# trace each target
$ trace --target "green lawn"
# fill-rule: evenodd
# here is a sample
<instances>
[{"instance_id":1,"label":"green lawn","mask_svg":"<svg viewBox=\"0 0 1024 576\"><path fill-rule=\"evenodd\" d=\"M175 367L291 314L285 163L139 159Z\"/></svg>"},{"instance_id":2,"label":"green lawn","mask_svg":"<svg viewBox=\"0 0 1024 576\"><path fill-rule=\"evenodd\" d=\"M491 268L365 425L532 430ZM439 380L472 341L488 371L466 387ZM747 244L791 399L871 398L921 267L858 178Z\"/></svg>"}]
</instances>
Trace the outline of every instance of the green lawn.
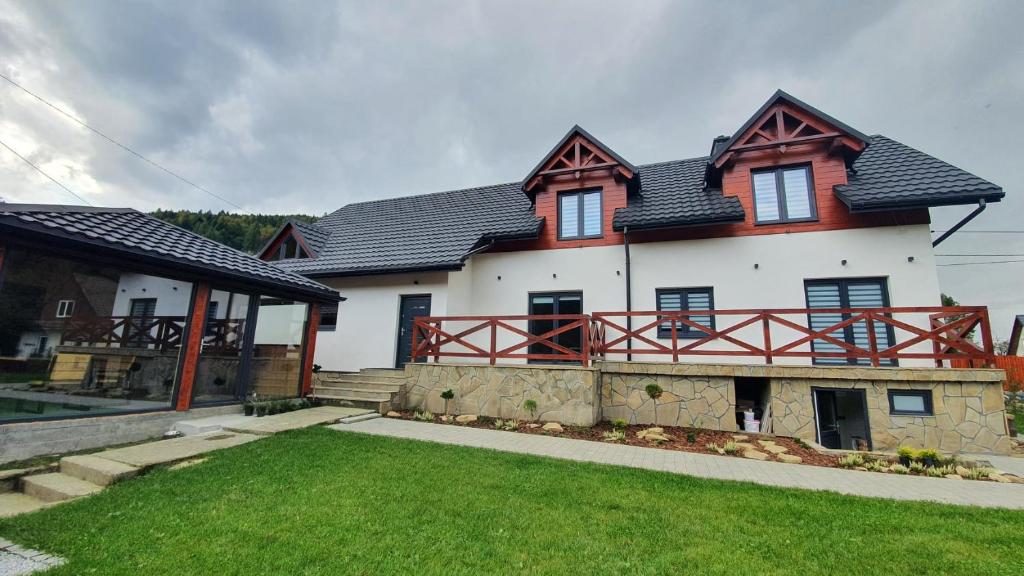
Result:
<instances>
[{"instance_id":1,"label":"green lawn","mask_svg":"<svg viewBox=\"0 0 1024 576\"><path fill-rule=\"evenodd\" d=\"M318 428L284 434L214 454L206 463L176 471L161 470L111 488L94 497L14 519L0 520L0 537L69 558L69 563L51 574L290 574L785 574L858 573L911 574L1021 574L1020 536L1024 527L1024 513L877 500L773 488L337 432Z\"/></svg>"}]
</instances>

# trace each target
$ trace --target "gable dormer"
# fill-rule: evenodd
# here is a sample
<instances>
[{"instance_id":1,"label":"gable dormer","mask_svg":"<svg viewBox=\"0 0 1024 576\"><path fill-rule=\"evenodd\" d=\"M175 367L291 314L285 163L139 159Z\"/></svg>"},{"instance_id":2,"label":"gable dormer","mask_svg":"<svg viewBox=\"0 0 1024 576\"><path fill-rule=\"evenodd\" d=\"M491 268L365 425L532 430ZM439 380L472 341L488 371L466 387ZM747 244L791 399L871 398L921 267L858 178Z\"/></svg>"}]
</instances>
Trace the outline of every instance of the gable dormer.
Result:
<instances>
[{"instance_id":1,"label":"gable dormer","mask_svg":"<svg viewBox=\"0 0 1024 576\"><path fill-rule=\"evenodd\" d=\"M628 195L636 190L637 170L634 166L578 125L573 127L522 181L522 190L532 201L537 216L545 220L538 240L539 248L553 248L613 244L621 242L621 234L612 230L612 221L615 210L626 207Z\"/></svg>"},{"instance_id":2,"label":"gable dormer","mask_svg":"<svg viewBox=\"0 0 1024 576\"><path fill-rule=\"evenodd\" d=\"M267 243L257 254L260 259L266 261L276 261L293 259L316 258L314 246L319 244L318 238L307 238L306 234L312 233L312 226L289 220L283 224Z\"/></svg>"}]
</instances>

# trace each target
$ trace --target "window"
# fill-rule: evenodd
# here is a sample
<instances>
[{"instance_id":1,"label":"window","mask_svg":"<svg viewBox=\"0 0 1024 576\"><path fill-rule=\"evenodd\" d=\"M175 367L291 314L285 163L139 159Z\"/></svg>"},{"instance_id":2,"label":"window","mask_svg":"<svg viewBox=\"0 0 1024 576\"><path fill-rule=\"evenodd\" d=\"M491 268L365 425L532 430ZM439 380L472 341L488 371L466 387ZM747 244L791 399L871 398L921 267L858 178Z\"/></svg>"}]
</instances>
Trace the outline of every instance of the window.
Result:
<instances>
[{"instance_id":1,"label":"window","mask_svg":"<svg viewBox=\"0 0 1024 576\"><path fill-rule=\"evenodd\" d=\"M934 414L933 408L932 393L930 390L888 390L888 396L891 415L913 415L917 416L926 415L930 416Z\"/></svg>"},{"instance_id":2,"label":"window","mask_svg":"<svg viewBox=\"0 0 1024 576\"><path fill-rule=\"evenodd\" d=\"M854 279L809 280L804 282L808 309L821 308L872 308L885 307L889 305L886 280L882 278L862 278ZM865 322L858 322L828 334L828 336L864 349L869 349L868 329ZM809 317L809 327L816 332L850 318L850 313L811 313ZM895 339L893 328L883 322L875 321L876 344L879 350L883 350L894 344ZM869 364L870 360L865 358L827 357L814 359L814 364ZM836 344L820 339L816 339L811 342L814 352L835 353L844 353L849 351ZM882 360L883 365L893 365L895 360Z\"/></svg>"},{"instance_id":3,"label":"window","mask_svg":"<svg viewBox=\"0 0 1024 576\"><path fill-rule=\"evenodd\" d=\"M752 172L753 194L757 224L809 221L817 220L815 201L810 166L798 166Z\"/></svg>"},{"instance_id":4,"label":"window","mask_svg":"<svg viewBox=\"0 0 1024 576\"><path fill-rule=\"evenodd\" d=\"M73 316L75 308L75 300L60 300L58 304L56 316L58 318L69 318Z\"/></svg>"},{"instance_id":5,"label":"window","mask_svg":"<svg viewBox=\"0 0 1024 576\"><path fill-rule=\"evenodd\" d=\"M529 315L577 315L583 313L582 300L582 292L530 293L529 302ZM555 335L548 339L556 345L578 352L582 350L582 331L579 327ZM531 335L542 335L573 322L572 319L534 319L529 321L528 330ZM532 343L527 350L531 354L561 355L560 351L542 343ZM528 360L532 362L548 363L559 360L555 357L551 359Z\"/></svg>"},{"instance_id":6,"label":"window","mask_svg":"<svg viewBox=\"0 0 1024 576\"><path fill-rule=\"evenodd\" d=\"M318 331L324 332L327 331L336 331L338 308L338 304L328 305L324 304L320 306L320 321Z\"/></svg>"},{"instance_id":7,"label":"window","mask_svg":"<svg viewBox=\"0 0 1024 576\"><path fill-rule=\"evenodd\" d=\"M596 190L565 193L558 195L558 217L559 221L558 238L563 240L568 239L598 238L602 236L603 224L601 190Z\"/></svg>"},{"instance_id":8,"label":"window","mask_svg":"<svg viewBox=\"0 0 1024 576\"><path fill-rule=\"evenodd\" d=\"M275 261L299 258L308 258L308 255L293 235L289 235L278 247L275 253L268 259Z\"/></svg>"},{"instance_id":9,"label":"window","mask_svg":"<svg viewBox=\"0 0 1024 576\"><path fill-rule=\"evenodd\" d=\"M713 289L709 287L689 288L656 289L658 311L690 311L713 310ZM707 333L680 322L676 322L676 328L677 338L701 338L707 336ZM714 317L710 315L691 315L686 318L713 331L715 326ZM658 338L672 338L672 321L665 321L658 325Z\"/></svg>"}]
</instances>

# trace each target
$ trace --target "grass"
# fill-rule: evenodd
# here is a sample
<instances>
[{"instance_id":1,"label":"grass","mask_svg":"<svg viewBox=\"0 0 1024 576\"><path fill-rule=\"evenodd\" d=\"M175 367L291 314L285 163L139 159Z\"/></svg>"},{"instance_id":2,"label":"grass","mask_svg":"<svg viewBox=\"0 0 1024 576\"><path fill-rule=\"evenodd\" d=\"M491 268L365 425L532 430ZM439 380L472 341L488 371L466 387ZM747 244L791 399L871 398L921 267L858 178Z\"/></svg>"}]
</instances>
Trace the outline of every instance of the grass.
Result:
<instances>
[{"instance_id":1,"label":"grass","mask_svg":"<svg viewBox=\"0 0 1024 576\"><path fill-rule=\"evenodd\" d=\"M68 559L70 563L48 574L325 574L817 574L821 573L952 574L1020 574L1019 536L1024 513L860 498L776 488L370 436L314 428L284 434L213 454L207 462L177 471L164 470L112 487L97 496L0 522L0 536Z\"/></svg>"}]
</instances>

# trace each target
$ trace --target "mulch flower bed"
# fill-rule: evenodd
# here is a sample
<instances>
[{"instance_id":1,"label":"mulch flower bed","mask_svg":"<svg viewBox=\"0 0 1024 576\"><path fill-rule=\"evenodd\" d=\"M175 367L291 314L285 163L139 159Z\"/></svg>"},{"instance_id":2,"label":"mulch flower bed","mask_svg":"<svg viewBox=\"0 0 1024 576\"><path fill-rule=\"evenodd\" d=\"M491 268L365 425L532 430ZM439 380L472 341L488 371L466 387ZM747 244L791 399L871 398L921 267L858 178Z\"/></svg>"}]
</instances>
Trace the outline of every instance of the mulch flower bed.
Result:
<instances>
[{"instance_id":1,"label":"mulch flower bed","mask_svg":"<svg viewBox=\"0 0 1024 576\"><path fill-rule=\"evenodd\" d=\"M601 422L591 427L562 425L562 432L546 430L538 422L503 420L507 427L499 428L503 430L594 441L706 454L722 455L718 452L707 448L712 443L722 447L735 440L735 435L748 437L743 441L752 444L760 451L759 439L768 440L786 449L785 454L801 457L803 464L827 467L838 467L838 456L821 453L791 438L756 434L669 426L660 426L669 441L652 441L637 437L638 433L649 429L655 425L629 425L624 428L625 438L617 441L605 440L605 434L613 431L614 427L608 422ZM466 423L455 422L454 416L443 422L439 415L432 420L436 423L496 430L495 418L479 417L474 421ZM414 417L415 411L400 411L398 417L406 420L423 419ZM732 455L726 454L722 456L743 458L742 450ZM687 437L691 431L695 434L694 442L690 442Z\"/></svg>"},{"instance_id":2,"label":"mulch flower bed","mask_svg":"<svg viewBox=\"0 0 1024 576\"><path fill-rule=\"evenodd\" d=\"M915 452L901 447L901 458L875 453L853 453L842 456L819 452L799 439L742 432L733 432L670 426L630 425L617 429L609 422L603 421L591 427L550 424L556 429L546 429L543 423L472 416L443 416L406 410L388 413L389 417L459 426L563 437L584 440L741 458L754 457L759 460L782 461L788 457L791 463L883 473L912 475L965 480L992 481L1004 483L1024 483L1024 478L1009 474L999 474L994 470L954 458L940 458L928 466L920 465L921 458L903 456L902 451ZM724 450L729 443L734 450L730 453Z\"/></svg>"}]
</instances>

